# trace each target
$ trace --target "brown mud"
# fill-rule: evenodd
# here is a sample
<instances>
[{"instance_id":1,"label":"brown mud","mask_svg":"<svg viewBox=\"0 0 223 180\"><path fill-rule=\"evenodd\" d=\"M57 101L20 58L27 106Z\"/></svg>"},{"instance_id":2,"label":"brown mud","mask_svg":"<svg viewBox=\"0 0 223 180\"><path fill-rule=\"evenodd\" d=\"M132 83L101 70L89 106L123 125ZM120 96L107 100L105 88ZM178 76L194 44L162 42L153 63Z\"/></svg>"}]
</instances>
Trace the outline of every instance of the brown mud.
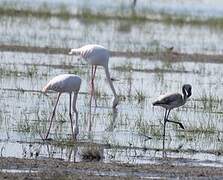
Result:
<instances>
[{"instance_id":1,"label":"brown mud","mask_svg":"<svg viewBox=\"0 0 223 180\"><path fill-rule=\"evenodd\" d=\"M1 170L0 175L1 179L63 179L101 179L106 177L106 179L126 179L149 178L163 179L170 178L178 178L182 179L189 178L215 178L219 179L223 178L223 168L211 167L203 167L183 165L175 165L171 164L171 159L167 159L164 163L155 165L153 164L140 165L122 164L113 163L91 162L81 162L77 163L71 162L66 162L62 160L54 159L37 160L33 159L2 158L0 158L0 166Z\"/></svg>"},{"instance_id":2,"label":"brown mud","mask_svg":"<svg viewBox=\"0 0 223 180\"><path fill-rule=\"evenodd\" d=\"M219 63L223 63L223 55L200 54L189 54L172 51L150 52L137 52L125 51L127 52L119 51L111 51L111 56L117 57L138 58L145 59L160 60L174 62L187 61L198 62ZM14 45L7 45L1 44L0 47L0 51L23 52L30 53L34 53L55 54L67 54L67 56L70 49L66 48L45 47L41 47Z\"/></svg>"}]
</instances>

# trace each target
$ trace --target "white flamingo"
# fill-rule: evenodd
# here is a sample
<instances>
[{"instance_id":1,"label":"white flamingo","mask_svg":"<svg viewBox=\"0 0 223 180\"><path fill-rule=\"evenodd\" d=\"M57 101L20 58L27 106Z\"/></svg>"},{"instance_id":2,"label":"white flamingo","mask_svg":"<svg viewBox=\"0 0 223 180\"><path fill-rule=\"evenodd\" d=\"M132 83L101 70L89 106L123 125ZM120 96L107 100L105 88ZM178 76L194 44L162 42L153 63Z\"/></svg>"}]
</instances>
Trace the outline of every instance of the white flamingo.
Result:
<instances>
[{"instance_id":1,"label":"white flamingo","mask_svg":"<svg viewBox=\"0 0 223 180\"><path fill-rule=\"evenodd\" d=\"M55 106L54 107L50 120L50 124L48 130L45 137L46 140L48 136L50 131L53 119L59 99L62 93L69 93L70 97L69 96L70 101L69 106L69 114L71 125L72 135L75 141L78 133L79 133L78 122L78 112L76 106L76 104L77 98L81 83L81 79L79 76L71 74L61 74L63 75L59 75L50 80L47 84L42 90L44 92L46 92L50 90L58 92L58 94ZM76 116L75 126L75 130L73 127L72 112L71 108L73 107L73 112L75 112ZM72 100L72 93L74 94L73 97L73 103Z\"/></svg>"},{"instance_id":2,"label":"white flamingo","mask_svg":"<svg viewBox=\"0 0 223 180\"><path fill-rule=\"evenodd\" d=\"M156 101L152 103L154 107L155 106L160 106L164 108L165 108L164 123L163 137L165 137L165 132L166 122L171 122L177 124L183 129L184 129L184 126L179 122L171 120L168 119L169 114L172 109L179 107L185 104L187 100L191 95L192 94L191 92L192 88L190 84L184 84L182 87L182 89L183 95L179 93L175 93L165 94L158 97Z\"/></svg>"},{"instance_id":3,"label":"white flamingo","mask_svg":"<svg viewBox=\"0 0 223 180\"><path fill-rule=\"evenodd\" d=\"M101 66L104 67L105 73L111 89L113 93L114 96L113 103L112 107L115 108L118 104L118 97L117 95L111 79L108 67L109 57L109 50L108 50L104 47L100 45L93 44L87 45L76 49L71 49L69 53L70 55L75 54L75 55L79 55L83 58L91 65L92 65L91 78L91 88L90 93L91 97L90 98L90 103L92 99L92 97L94 94L94 80L96 72L97 66Z\"/></svg>"}]
</instances>

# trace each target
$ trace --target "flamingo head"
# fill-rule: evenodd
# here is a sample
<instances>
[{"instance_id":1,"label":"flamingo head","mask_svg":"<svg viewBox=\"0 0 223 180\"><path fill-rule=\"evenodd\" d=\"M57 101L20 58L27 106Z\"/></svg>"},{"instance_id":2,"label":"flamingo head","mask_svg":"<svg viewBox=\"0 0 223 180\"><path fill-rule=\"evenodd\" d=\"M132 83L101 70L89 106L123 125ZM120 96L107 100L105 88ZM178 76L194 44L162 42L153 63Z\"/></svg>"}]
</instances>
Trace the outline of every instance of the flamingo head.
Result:
<instances>
[{"instance_id":1,"label":"flamingo head","mask_svg":"<svg viewBox=\"0 0 223 180\"><path fill-rule=\"evenodd\" d=\"M70 55L74 54L73 53L71 48L70 51L67 53Z\"/></svg>"},{"instance_id":2,"label":"flamingo head","mask_svg":"<svg viewBox=\"0 0 223 180\"><path fill-rule=\"evenodd\" d=\"M182 88L183 94L185 94L188 99L192 94L191 90L192 92L192 86L189 84L184 84Z\"/></svg>"}]
</instances>

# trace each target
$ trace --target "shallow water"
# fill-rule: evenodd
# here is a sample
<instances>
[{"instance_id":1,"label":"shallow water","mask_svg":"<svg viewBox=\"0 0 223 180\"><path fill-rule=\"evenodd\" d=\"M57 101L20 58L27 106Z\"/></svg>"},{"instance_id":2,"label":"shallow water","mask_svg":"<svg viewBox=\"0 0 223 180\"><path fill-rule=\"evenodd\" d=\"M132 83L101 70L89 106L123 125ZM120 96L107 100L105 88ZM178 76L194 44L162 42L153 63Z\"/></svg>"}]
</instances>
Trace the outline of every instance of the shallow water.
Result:
<instances>
[{"instance_id":1,"label":"shallow water","mask_svg":"<svg viewBox=\"0 0 223 180\"><path fill-rule=\"evenodd\" d=\"M19 72L20 75L8 74L2 74L1 87L5 89L1 94L1 121L0 125L2 154L3 156L24 157L23 151L24 147L29 147L29 144L18 144L17 141L28 142L34 142L41 139L40 133L46 132L46 121L52 109L56 96L50 93L48 97L38 92L26 92L26 90L40 90L48 80L58 74L71 72L73 69L64 69L63 66L54 66L61 63L74 65L74 70L80 73L83 80L81 88L81 93L78 97L78 103L80 131L78 138L81 141L86 141L95 142L101 144L109 144L115 147L122 146L128 147L131 149L113 148L106 150L104 162L108 162L149 163L155 163L157 158L162 157L160 152L156 153L155 149L162 149L162 127L163 109L158 107L152 108L151 103L158 95L166 92L181 91L181 85L184 83L190 83L193 87L193 95L189 102L183 107L176 110L171 113L172 119L181 121L186 127L185 131L171 124L167 125L166 149L171 149L168 153L168 157L179 158L186 158L185 163L222 166L222 155L213 155L221 151L222 128L222 92L221 87L218 83L222 76L221 72L222 64L187 62L173 63L169 64L159 61L143 60L135 58L111 58L110 65L112 76L120 80L114 82L118 94L126 98L120 101L117 111L111 110L112 94L105 79L105 75L102 68L97 71L96 82L96 88L100 93L97 101L99 106L95 108L93 103L91 110L92 126L90 127L88 122L90 117L89 95L87 95L89 78L89 67L82 63L84 61L78 61L76 57L72 58L62 55L54 55L2 52L1 61L5 71L10 70L12 65L14 70ZM71 132L68 114L68 95L63 95L60 101L57 115L52 128L50 136L57 141L63 138L69 138ZM67 159L66 154L54 149L59 149L50 144L50 149L48 153L53 153L52 157L57 158ZM39 153L47 157L45 144L39 149ZM128 64L128 68L136 70L117 70L118 65L124 67ZM147 69L154 70L149 73L137 71L136 69ZM28 74L27 69L35 66L32 76ZM133 150L130 148L151 148L155 150ZM157 69L170 69L174 72L157 71ZM33 63L40 65L24 65L24 63L30 62L30 58ZM143 99L136 93L141 93ZM171 152L178 149L180 152ZM66 151L67 147L61 147Z\"/></svg>"},{"instance_id":2,"label":"shallow water","mask_svg":"<svg viewBox=\"0 0 223 180\"><path fill-rule=\"evenodd\" d=\"M134 176L139 178L154 179L159 179L164 178L163 176L157 173L139 172L134 172L120 171L116 172L110 171L101 171L89 169L88 170L69 168L70 169L66 169L65 172L71 174L75 173L76 174L83 174L94 175L104 177L102 176L109 177L134 177ZM36 168L31 168L35 170L27 169L16 169L10 168L12 169L2 169L0 170L1 172L12 173L34 173L41 172L41 170Z\"/></svg>"},{"instance_id":3,"label":"shallow water","mask_svg":"<svg viewBox=\"0 0 223 180\"><path fill-rule=\"evenodd\" d=\"M155 1L151 0L141 0L137 2L135 8L135 12L140 14L141 13L146 13L155 12L173 14L183 14L196 16L201 17L218 17L223 15L222 7L223 3L221 0L189 0L185 1L181 0L159 0ZM64 1L58 0L36 0L32 1L28 0L22 0L18 1L14 0L6 1L2 0L0 4L5 4L9 6L12 6L25 9L26 8L38 9L44 6L51 8L54 11L58 11L62 5L66 7L70 12L75 13L80 10L86 9L90 9L95 12L99 12L103 11L103 12L111 14L118 13L131 13L133 9L133 1L119 0L114 1L110 0L106 0L102 1L98 0L85 0L81 1L75 0L62 0Z\"/></svg>"},{"instance_id":4,"label":"shallow water","mask_svg":"<svg viewBox=\"0 0 223 180\"><path fill-rule=\"evenodd\" d=\"M183 122L185 130L168 123L165 144L167 152L167 157L174 159L174 163L215 166L222 166L223 161L222 156L222 96L222 64L193 62L180 62L171 63L167 60L134 58L112 57L109 65L112 77L118 78L114 85L121 99L116 111L111 109L112 94L106 81L103 68L98 68L96 78L96 85L98 108L93 104L90 109L88 90L90 76L90 67L82 60L78 58L60 54L54 55L40 53L10 52L0 51L0 84L1 90L0 103L0 128L1 140L0 144L1 156L25 158L60 158L69 161L82 161L77 152L83 150L81 145L73 149L68 146L59 146L47 144L38 144L48 125L47 120L55 102L56 94L43 95L39 92L46 83L54 76L64 73L74 73L80 75L83 80L77 105L79 113L80 132L78 136L78 141L109 145L110 148L101 148L104 162L124 162L136 164L145 163L162 163L162 136L163 128L162 121L164 113L163 109L151 105L157 96L166 92L180 92L183 84L188 83L192 85L192 96L185 106L176 110L171 113L171 118ZM123 20L103 20L88 22L75 18L66 21L56 18L16 17L2 16L0 20L0 44L21 45L39 47L57 47L70 48L89 43L99 43L111 49L120 51L147 52L166 51L166 47L174 46L174 51L189 53L222 54L223 45L221 29L206 26L174 25L155 22L136 23ZM68 95L63 95L60 101L57 114L51 132L50 137L56 141L61 141L70 137L71 132L68 114ZM158 5L167 5L168 1L164 1ZM173 1L176 7L181 1ZM150 2L153 6L158 8L155 2ZM184 6L190 5L190 0ZM208 6L211 1L205 1ZM34 157L37 151L38 157ZM90 126L89 118L92 122Z\"/></svg>"},{"instance_id":5,"label":"shallow water","mask_svg":"<svg viewBox=\"0 0 223 180\"><path fill-rule=\"evenodd\" d=\"M48 47L59 47L66 48L77 47L89 43L97 43L105 46L112 50L138 52L149 52L166 51L166 47L174 47L174 51L186 53L222 54L223 45L222 42L222 30L220 29L206 26L178 25L164 24L160 22L148 22L138 23L126 21L106 20L101 21L85 22L75 18L70 20L65 21L56 18L44 19L26 17L28 18L20 17L8 17L3 16L0 20L1 29L0 30L1 43L4 44L23 45L27 46ZM18 26L21 30L17 30Z\"/></svg>"},{"instance_id":6,"label":"shallow water","mask_svg":"<svg viewBox=\"0 0 223 180\"><path fill-rule=\"evenodd\" d=\"M77 47L89 43L97 43L105 46L112 50L142 52L166 51L166 47L174 47L174 51L187 53L222 54L223 45L222 28L217 25L209 26L208 23L198 24L191 24L185 23L173 24L156 20L148 21L122 20L101 18L97 20L89 18L71 18L66 20L55 17L42 18L29 16L27 17L21 16L0 16L0 43L5 44L24 45L42 47L61 47L66 48ZM222 5L222 1L217 0L213 1L207 0L181 2L182 0L167 1L163 0L155 1L144 1L138 2L136 9L139 8L138 13L142 12L146 14L153 14L153 11L163 13L168 12L174 14L180 12L186 16L191 14L194 16L208 17L212 18L216 16L223 17ZM75 14L76 11L86 9L100 12L102 8L106 15L106 6L110 14L116 15L117 13L122 12L123 16L127 14L126 10L131 10L129 1L119 0L116 4L109 0L105 1L72 1L68 0L63 2L67 8L71 8L71 12ZM18 9L29 7L34 9L40 6L48 6L49 12L61 7L62 1L35 1L23 0L14 2L13 0L8 2L2 1L0 4L9 4L8 7L14 7Z\"/></svg>"}]
</instances>

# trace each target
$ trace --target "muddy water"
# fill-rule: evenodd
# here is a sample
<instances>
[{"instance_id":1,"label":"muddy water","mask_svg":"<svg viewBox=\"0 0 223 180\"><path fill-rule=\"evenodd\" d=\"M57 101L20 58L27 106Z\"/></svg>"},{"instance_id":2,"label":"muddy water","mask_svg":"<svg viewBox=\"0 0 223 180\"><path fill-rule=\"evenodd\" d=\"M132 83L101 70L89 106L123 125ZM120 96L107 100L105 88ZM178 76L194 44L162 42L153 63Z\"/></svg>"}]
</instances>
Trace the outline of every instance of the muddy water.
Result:
<instances>
[{"instance_id":1,"label":"muddy water","mask_svg":"<svg viewBox=\"0 0 223 180\"><path fill-rule=\"evenodd\" d=\"M89 9L95 12L101 12L111 14L117 13L120 14L132 13L133 9L133 1L117 0L115 3L111 0L106 0L102 1L98 0L86 0L80 1L74 0L67 0L63 1L59 0L40 0L35 2L28 0L24 0L18 1L14 0L6 1L4 0L0 3L5 5L10 6L21 8L31 8L35 10L41 8L45 7L52 8L53 11L59 11L61 7L65 6L71 13L75 13L79 11ZM141 0L136 2L136 5L134 9L137 14L146 14L152 12L175 14L191 15L201 17L201 18L208 17L218 17L223 15L221 7L223 4L221 0L199 0L195 1L191 0L186 1L180 0L159 0L155 1L149 0Z\"/></svg>"},{"instance_id":2,"label":"muddy water","mask_svg":"<svg viewBox=\"0 0 223 180\"><path fill-rule=\"evenodd\" d=\"M222 64L190 62L180 62L171 63L167 60L114 57L110 59L110 67L111 75L117 79L114 83L121 100L116 111L111 110L112 94L106 81L103 68L98 69L96 79L97 102L99 106L95 109L95 105L89 106L88 86L90 69L83 60L65 55L52 55L40 53L8 52L2 51L0 55L1 96L0 113L0 142L1 156L8 157L31 158L57 158L69 161L83 161L81 154L85 148L93 142L99 144L99 152L104 162L126 162L135 164L146 163L162 163L162 127L163 110L159 108L152 108L151 103L159 95L166 92L181 91L181 86L185 83L189 83L193 86L191 99L185 106L171 113L171 118L182 122L185 126L185 130L168 123L165 145L168 157L175 159L174 163L215 166L222 166L223 161L222 156L222 90ZM113 20L93 21L86 21L74 18L67 21L55 18L44 19L31 17L10 17L2 16L0 20L0 44L46 47L61 47L65 48L76 47L89 43L99 43L113 50L138 52L139 51L167 51L165 47L174 47L174 51L187 53L222 54L222 34L220 29L206 26L169 25L158 22L135 23L135 22ZM47 119L51 113L56 94L43 95L39 92L46 83L54 76L63 73L72 73L79 74L83 80L78 101L80 132L78 136L78 141L83 143L78 144L74 147L55 145L49 143L43 144L41 140L41 136L48 126ZM51 131L50 137L56 141L62 141L70 138L71 131L68 115L68 95L63 95L58 108L58 112Z\"/></svg>"},{"instance_id":3,"label":"muddy water","mask_svg":"<svg viewBox=\"0 0 223 180\"><path fill-rule=\"evenodd\" d=\"M74 18L66 21L55 18L46 19L17 17L8 17L2 16L0 22L1 28L0 30L1 44L8 44L32 46L45 47L60 47L64 48L77 47L89 43L96 43L101 44L113 50L124 51L149 52L166 51L166 47L174 47L174 51L186 53L222 54L223 45L222 42L222 28L217 28L209 27L205 25L200 26L184 25L185 26L179 25L166 24L159 22L143 22L127 21L105 20L101 20L97 21L93 20L76 19ZM21 30L17 30L18 26Z\"/></svg>"},{"instance_id":4,"label":"muddy water","mask_svg":"<svg viewBox=\"0 0 223 180\"><path fill-rule=\"evenodd\" d=\"M223 163L221 154L222 124L221 118L222 104L222 90L219 82L222 76L221 71L221 64L207 64L191 62L169 63L159 61L143 60L135 58L111 58L110 65L112 77L119 78L114 83L118 93L122 98L116 112L111 109L112 94L105 79L103 69L99 68L96 80L96 90L100 93L97 99L99 107L95 108L94 103L91 109L92 115L90 116L89 98L87 94L89 77L89 67L76 57L72 57L61 55L54 55L8 52L1 52L2 71L7 73L2 73L1 86L6 90L1 90L1 152L2 156L34 158L37 152L39 158L53 157L73 161L82 161L80 155L82 147L71 148L51 145L42 145L34 143L41 141L41 136L46 130L48 117L56 98L56 94L49 94L48 97L35 91L41 89L48 80L58 74L67 73L74 71L80 74L83 80L80 94L78 98L78 107L80 115L80 133L78 137L79 141L92 142L109 145L109 147L100 147L105 162L153 163L160 163L162 144L162 126L163 110L159 108L152 108L150 103L160 94L166 92L181 91L182 83L191 83L193 87L193 95L190 101L183 107L171 113L171 118L182 122L186 128L185 132L172 124L167 127L166 147L168 156L174 158L184 158L183 163L219 166ZM60 141L65 138L69 138L71 133L68 115L68 95L63 95L58 108L58 113L50 135L55 140ZM92 121L92 127L88 126L90 117ZM69 64L72 68L62 68ZM34 92L26 92L26 90L34 90ZM127 68L120 71L119 67Z\"/></svg>"}]
</instances>

